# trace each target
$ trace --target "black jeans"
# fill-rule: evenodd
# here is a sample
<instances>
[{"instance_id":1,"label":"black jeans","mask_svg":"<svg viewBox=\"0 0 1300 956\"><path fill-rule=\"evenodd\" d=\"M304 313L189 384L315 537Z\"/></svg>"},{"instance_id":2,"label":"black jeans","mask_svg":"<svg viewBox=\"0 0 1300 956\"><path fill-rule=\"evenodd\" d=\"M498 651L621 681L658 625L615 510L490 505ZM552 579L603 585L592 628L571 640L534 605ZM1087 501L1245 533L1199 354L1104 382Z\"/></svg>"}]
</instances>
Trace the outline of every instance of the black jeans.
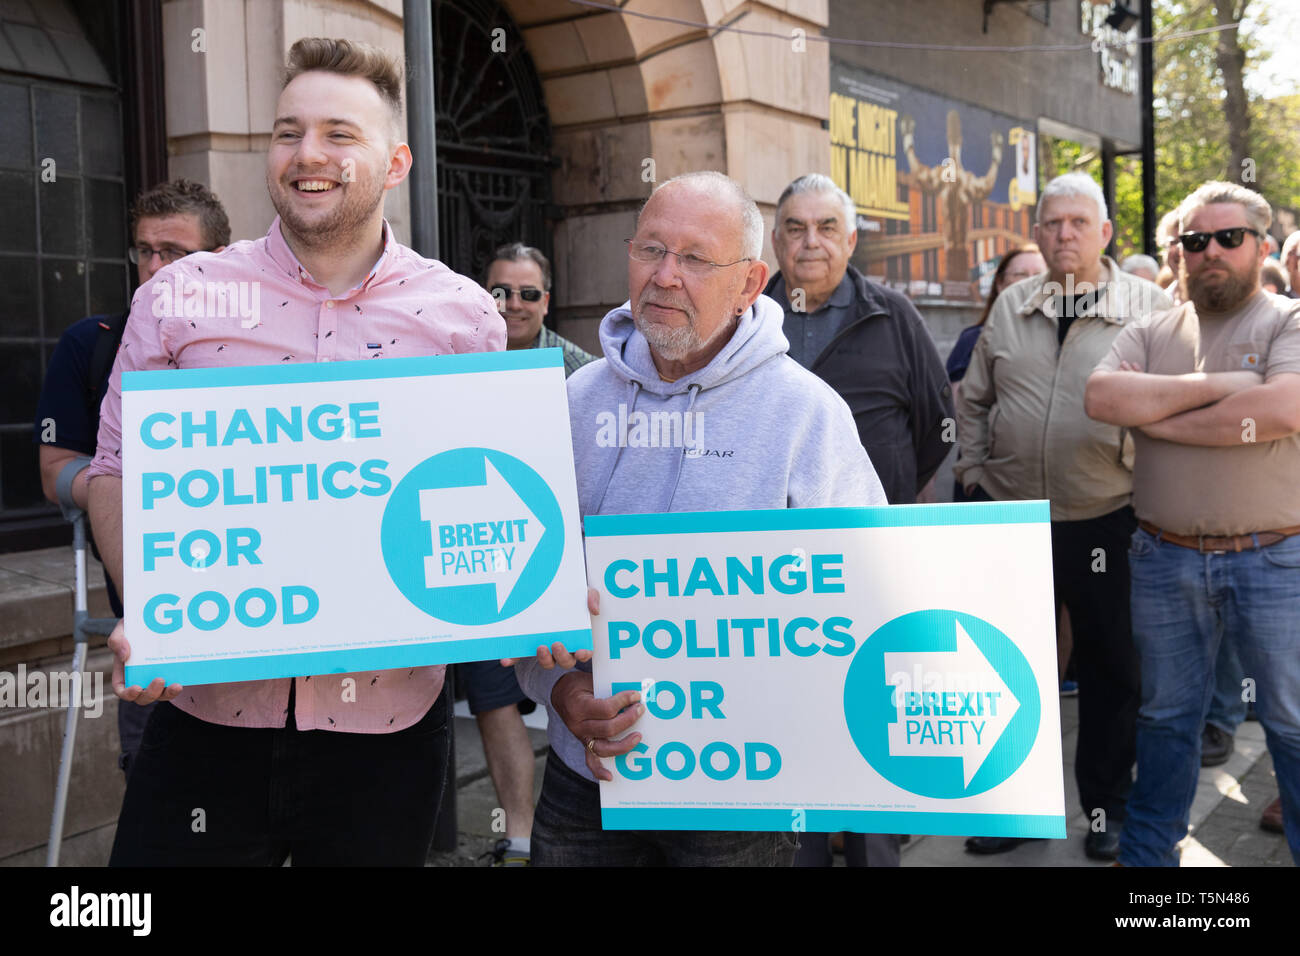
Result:
<instances>
[{"instance_id":1,"label":"black jeans","mask_svg":"<svg viewBox=\"0 0 1300 956\"><path fill-rule=\"evenodd\" d=\"M534 866L581 866L586 867L679 866L790 867L799 842L795 832L641 831L602 830L599 786L574 772L551 752L548 757L541 794L535 814L531 840L531 859Z\"/></svg>"},{"instance_id":2,"label":"black jeans","mask_svg":"<svg viewBox=\"0 0 1300 956\"><path fill-rule=\"evenodd\" d=\"M277 866L291 854L294 866L331 865L422 866L426 860L449 767L449 709L444 692L417 723L400 732L378 734L230 727L198 720L166 702L155 707L130 773L109 866Z\"/></svg>"},{"instance_id":3,"label":"black jeans","mask_svg":"<svg viewBox=\"0 0 1300 956\"><path fill-rule=\"evenodd\" d=\"M1125 508L1088 520L1051 522L1056 607L1064 604L1070 614L1075 670L1079 686L1079 718L1075 773L1083 810L1090 818L1097 808L1104 809L1108 823L1124 820L1136 754L1136 720L1141 697L1140 666L1131 631L1128 549L1137 522L1132 508Z\"/></svg>"}]
</instances>

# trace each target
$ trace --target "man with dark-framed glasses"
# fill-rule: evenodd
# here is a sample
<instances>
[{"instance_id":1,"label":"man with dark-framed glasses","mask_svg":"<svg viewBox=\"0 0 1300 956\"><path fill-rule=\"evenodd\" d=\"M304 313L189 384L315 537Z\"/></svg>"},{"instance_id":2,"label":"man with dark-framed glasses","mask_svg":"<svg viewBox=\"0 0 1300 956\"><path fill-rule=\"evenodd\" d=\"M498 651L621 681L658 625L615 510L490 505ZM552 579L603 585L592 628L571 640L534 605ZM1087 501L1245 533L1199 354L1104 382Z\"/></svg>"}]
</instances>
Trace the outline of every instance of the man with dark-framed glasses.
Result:
<instances>
[{"instance_id":1,"label":"man with dark-framed glasses","mask_svg":"<svg viewBox=\"0 0 1300 956\"><path fill-rule=\"evenodd\" d=\"M48 500L58 504L57 484L61 472L70 468L72 498L81 509L88 509L87 468L95 451L100 405L107 389L109 375L129 312L93 315L72 324L62 335L50 361L38 405L35 427L43 492ZM228 217L219 199L202 185L183 178L155 186L138 196L131 210L132 243L127 252L141 286L158 271L197 251L219 252L231 241ZM120 768L128 773L152 707L119 706ZM109 604L115 616L122 617L123 606L111 576L104 575Z\"/></svg>"}]
</instances>

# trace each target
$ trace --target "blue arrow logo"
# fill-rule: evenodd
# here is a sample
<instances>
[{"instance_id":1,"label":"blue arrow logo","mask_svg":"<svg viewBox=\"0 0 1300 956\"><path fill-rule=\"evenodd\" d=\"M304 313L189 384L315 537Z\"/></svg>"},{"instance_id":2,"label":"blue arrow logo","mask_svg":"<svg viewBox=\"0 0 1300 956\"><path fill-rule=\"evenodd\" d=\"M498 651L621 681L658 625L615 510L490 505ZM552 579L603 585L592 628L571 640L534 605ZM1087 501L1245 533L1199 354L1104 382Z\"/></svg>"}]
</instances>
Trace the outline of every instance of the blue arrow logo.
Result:
<instances>
[{"instance_id":1,"label":"blue arrow logo","mask_svg":"<svg viewBox=\"0 0 1300 956\"><path fill-rule=\"evenodd\" d=\"M430 616L458 625L484 625L503 621L532 605L543 594L558 570L563 552L564 528L559 503L541 476L520 460L496 449L464 448L437 454L414 467L394 489L384 513L380 544L391 579L407 599Z\"/></svg>"},{"instance_id":2,"label":"blue arrow logo","mask_svg":"<svg viewBox=\"0 0 1300 956\"><path fill-rule=\"evenodd\" d=\"M908 613L883 624L858 649L847 673L844 691L844 710L849 732L860 753L877 772L900 788L922 796L951 799L981 794L1008 779L1030 754L1040 725L1041 705L1037 682L1027 659L1011 639L987 621L963 612L936 609Z\"/></svg>"}]
</instances>

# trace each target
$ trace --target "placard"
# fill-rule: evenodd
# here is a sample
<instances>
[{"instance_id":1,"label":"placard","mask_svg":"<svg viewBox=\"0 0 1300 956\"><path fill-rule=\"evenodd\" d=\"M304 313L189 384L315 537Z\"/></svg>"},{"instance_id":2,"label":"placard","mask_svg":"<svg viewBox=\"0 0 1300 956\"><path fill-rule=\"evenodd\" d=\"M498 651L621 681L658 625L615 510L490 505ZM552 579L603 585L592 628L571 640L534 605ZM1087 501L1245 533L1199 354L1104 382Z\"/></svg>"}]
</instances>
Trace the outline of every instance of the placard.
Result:
<instances>
[{"instance_id":1,"label":"placard","mask_svg":"<svg viewBox=\"0 0 1300 956\"><path fill-rule=\"evenodd\" d=\"M561 640L573 647L591 647L561 350L548 349L346 362L133 372L123 375L123 527L127 636L132 648L126 682L143 686L158 676L170 683L197 684L393 668L528 655L540 644Z\"/></svg>"},{"instance_id":2,"label":"placard","mask_svg":"<svg viewBox=\"0 0 1300 956\"><path fill-rule=\"evenodd\" d=\"M600 614L594 619L596 696L639 687L648 710L633 727L644 736L631 753L603 761L615 779L601 784L603 826L608 829L785 830L1052 837L1066 835L1048 503L1026 502L590 517L586 521L589 584L600 590Z\"/></svg>"}]
</instances>

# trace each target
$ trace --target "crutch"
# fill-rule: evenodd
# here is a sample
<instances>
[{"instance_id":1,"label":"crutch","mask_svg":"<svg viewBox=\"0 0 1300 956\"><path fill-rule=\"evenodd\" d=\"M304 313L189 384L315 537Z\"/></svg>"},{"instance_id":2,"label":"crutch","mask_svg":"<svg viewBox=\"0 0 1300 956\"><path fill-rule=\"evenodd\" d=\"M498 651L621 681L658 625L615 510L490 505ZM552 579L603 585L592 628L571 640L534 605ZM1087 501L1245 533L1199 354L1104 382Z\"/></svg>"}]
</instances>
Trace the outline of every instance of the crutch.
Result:
<instances>
[{"instance_id":1,"label":"crutch","mask_svg":"<svg viewBox=\"0 0 1300 956\"><path fill-rule=\"evenodd\" d=\"M72 492L73 483L78 474L90 464L90 458L82 456L67 463L60 472L56 482L56 489L63 516L73 525L73 549L75 570L72 687L66 719L47 850L46 866L55 868L59 861L82 692L81 688L90 635L110 635L117 622L116 618L92 618L88 617L85 513L74 502Z\"/></svg>"}]
</instances>

